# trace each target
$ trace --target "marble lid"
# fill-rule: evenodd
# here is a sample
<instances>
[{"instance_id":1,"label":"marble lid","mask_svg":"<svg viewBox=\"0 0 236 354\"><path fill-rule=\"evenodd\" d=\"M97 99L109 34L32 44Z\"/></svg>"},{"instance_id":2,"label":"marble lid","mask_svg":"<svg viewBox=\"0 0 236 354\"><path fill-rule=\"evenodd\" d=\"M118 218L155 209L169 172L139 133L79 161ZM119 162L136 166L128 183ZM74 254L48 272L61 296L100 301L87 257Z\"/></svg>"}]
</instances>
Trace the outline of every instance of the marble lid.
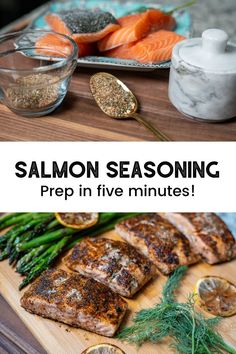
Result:
<instances>
[{"instance_id":1,"label":"marble lid","mask_svg":"<svg viewBox=\"0 0 236 354\"><path fill-rule=\"evenodd\" d=\"M230 44L228 42L229 38L226 32L222 30L216 29L209 29L204 31L201 38L195 38L187 40L183 42L179 49L179 55L182 60L191 65L193 65L206 70L223 72L230 71L236 71L236 45Z\"/></svg>"}]
</instances>

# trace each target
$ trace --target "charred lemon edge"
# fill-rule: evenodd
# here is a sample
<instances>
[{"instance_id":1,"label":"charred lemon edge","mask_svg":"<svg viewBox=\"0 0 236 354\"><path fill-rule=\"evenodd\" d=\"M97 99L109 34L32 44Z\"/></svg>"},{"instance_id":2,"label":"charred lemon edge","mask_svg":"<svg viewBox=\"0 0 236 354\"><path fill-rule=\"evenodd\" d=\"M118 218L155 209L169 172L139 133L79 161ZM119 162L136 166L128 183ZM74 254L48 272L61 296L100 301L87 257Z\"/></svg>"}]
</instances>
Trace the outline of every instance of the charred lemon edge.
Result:
<instances>
[{"instance_id":1,"label":"charred lemon edge","mask_svg":"<svg viewBox=\"0 0 236 354\"><path fill-rule=\"evenodd\" d=\"M235 288L235 292L236 290L236 285L227 279L224 278L220 276L212 275L208 275L210 276L205 276L199 279L196 284L194 288L193 293L195 297L196 301L196 305L197 305L209 314L215 316L225 317L229 317L235 315L236 313L236 306L231 309L233 310L229 311L226 311L219 315L220 314L215 314L207 309L207 307L204 300L202 299L201 298L199 294L199 287L200 283L201 283L207 279L211 278L220 279L220 280L229 284Z\"/></svg>"},{"instance_id":2,"label":"charred lemon edge","mask_svg":"<svg viewBox=\"0 0 236 354\"><path fill-rule=\"evenodd\" d=\"M89 354L91 349L92 350L101 349L105 347L105 348L110 349L108 348L114 349L119 352L117 353L120 354L125 354L125 353L122 349L117 346L113 344L107 343L101 343L99 344L93 345L84 350L81 354Z\"/></svg>"},{"instance_id":3,"label":"charred lemon edge","mask_svg":"<svg viewBox=\"0 0 236 354\"><path fill-rule=\"evenodd\" d=\"M64 226L69 228L76 229L80 230L89 228L95 225L98 221L99 217L99 213L87 213L90 214L97 214L96 217L96 218L88 223L81 223L80 225L72 224L67 223L61 219L60 214L62 213L58 212L54 213L54 214L59 223ZM72 212L71 214L73 214Z\"/></svg>"}]
</instances>

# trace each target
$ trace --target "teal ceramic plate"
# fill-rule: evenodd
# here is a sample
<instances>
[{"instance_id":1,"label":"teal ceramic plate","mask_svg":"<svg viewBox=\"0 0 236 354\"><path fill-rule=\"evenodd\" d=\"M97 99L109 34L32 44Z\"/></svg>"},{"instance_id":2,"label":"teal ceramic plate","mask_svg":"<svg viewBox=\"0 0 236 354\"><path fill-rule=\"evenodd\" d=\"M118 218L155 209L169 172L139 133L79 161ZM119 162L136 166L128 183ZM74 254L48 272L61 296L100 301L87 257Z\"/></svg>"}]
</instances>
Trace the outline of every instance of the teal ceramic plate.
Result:
<instances>
[{"instance_id":1,"label":"teal ceramic plate","mask_svg":"<svg viewBox=\"0 0 236 354\"><path fill-rule=\"evenodd\" d=\"M73 0L75 1L57 2L51 3L46 11L34 20L30 26L31 29L50 29L44 19L45 14L49 12L56 12L62 10L77 8L84 8L86 9L99 8L104 11L108 11L118 18L123 16L130 12L134 12L139 8L143 6L157 8L161 8L162 10L169 11L173 9L173 6L169 5L161 6L151 2L147 3L128 1L123 2L118 0L112 1L86 0ZM132 60L117 59L98 56L86 56L88 57L78 58L78 66L99 68L102 69L110 69L135 70L140 71L153 70L161 68L169 68L171 63L169 62L161 62L150 64L142 64ZM185 10L175 11L173 15L175 18L177 23L176 32L186 37L190 37L191 27L191 20L189 12Z\"/></svg>"}]
</instances>

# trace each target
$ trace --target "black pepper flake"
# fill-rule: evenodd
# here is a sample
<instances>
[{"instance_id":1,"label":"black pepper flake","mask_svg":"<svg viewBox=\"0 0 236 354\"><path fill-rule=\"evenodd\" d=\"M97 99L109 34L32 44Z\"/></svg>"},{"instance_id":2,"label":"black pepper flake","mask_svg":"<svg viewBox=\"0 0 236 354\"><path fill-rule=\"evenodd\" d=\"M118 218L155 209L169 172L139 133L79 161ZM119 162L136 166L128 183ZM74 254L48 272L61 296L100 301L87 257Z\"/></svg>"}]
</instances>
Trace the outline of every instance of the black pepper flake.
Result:
<instances>
[{"instance_id":1,"label":"black pepper flake","mask_svg":"<svg viewBox=\"0 0 236 354\"><path fill-rule=\"evenodd\" d=\"M114 16L108 12L104 12L99 10L88 10L74 9L69 11L62 11L58 12L58 15L66 25L70 31L74 34L85 33L95 33L100 31L107 27L110 24L118 24L118 23Z\"/></svg>"}]
</instances>

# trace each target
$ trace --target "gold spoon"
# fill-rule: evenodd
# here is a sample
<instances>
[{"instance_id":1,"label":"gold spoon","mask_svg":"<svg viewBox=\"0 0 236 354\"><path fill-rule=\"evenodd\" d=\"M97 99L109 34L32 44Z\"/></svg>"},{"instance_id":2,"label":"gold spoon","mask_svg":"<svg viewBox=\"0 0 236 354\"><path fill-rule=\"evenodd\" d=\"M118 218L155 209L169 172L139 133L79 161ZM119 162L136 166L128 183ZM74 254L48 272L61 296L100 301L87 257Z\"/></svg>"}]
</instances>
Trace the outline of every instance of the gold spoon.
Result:
<instances>
[{"instance_id":1,"label":"gold spoon","mask_svg":"<svg viewBox=\"0 0 236 354\"><path fill-rule=\"evenodd\" d=\"M133 118L150 130L160 141L171 141L164 133L154 127L139 114L137 113L138 105L138 101L134 95L125 84L114 76L110 74L104 72L100 72L92 76L90 80L90 88L93 96L96 102L102 111L107 115L113 118L118 119Z\"/></svg>"}]
</instances>

